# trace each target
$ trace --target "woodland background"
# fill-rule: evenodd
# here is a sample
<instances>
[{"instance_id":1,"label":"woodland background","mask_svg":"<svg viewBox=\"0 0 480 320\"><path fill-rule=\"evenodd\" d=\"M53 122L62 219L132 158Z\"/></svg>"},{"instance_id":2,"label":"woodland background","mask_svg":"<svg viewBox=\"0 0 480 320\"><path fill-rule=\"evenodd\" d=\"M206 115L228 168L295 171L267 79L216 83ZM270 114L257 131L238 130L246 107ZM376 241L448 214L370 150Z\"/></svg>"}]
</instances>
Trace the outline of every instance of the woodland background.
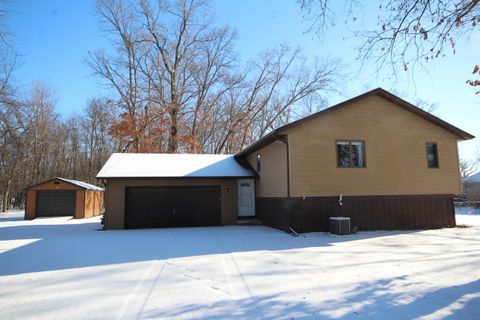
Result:
<instances>
[{"instance_id":1,"label":"woodland background","mask_svg":"<svg viewBox=\"0 0 480 320\"><path fill-rule=\"evenodd\" d=\"M10 31L0 24L0 189L2 211L23 205L26 187L57 176L97 183L95 176L112 152L227 153L235 153L267 133L274 128L326 107L326 96L336 90L342 79L342 66L340 61L316 58L312 61L305 58L300 49L281 44L246 62L240 62L235 51L236 32L229 27L216 25L207 1L199 0L158 1L98 0L96 9L102 29L113 50L98 49L89 52L85 59L93 74L108 93L104 96L92 97L83 110L66 119L56 112L56 90L41 82L34 82L27 92L16 87L14 79L16 67L21 59L10 40ZM313 23L317 31L323 29L329 2L325 0L298 1L299 7ZM393 7L391 23L380 27L401 34L401 29L395 30L395 21L402 21L402 12L409 13L410 0L403 0L404 8ZM475 2L466 1L462 17L478 16L478 7ZM474 172L478 167L478 161L462 161L461 172L465 176ZM379 55L372 54L376 41L366 41L365 55L374 57L384 65L386 60L378 60ZM411 62L405 62L405 51L399 60L387 61L391 67L399 62L406 71ZM418 28L412 34L412 29L405 31L426 41L426 30ZM422 101L416 101L422 108L432 112L431 105ZM0 20L10 13L3 9L0 13ZM375 36L384 40L384 31ZM386 52L383 57L394 57L394 54ZM479 85L474 78L470 85ZM425 56L416 56L417 61Z\"/></svg>"}]
</instances>

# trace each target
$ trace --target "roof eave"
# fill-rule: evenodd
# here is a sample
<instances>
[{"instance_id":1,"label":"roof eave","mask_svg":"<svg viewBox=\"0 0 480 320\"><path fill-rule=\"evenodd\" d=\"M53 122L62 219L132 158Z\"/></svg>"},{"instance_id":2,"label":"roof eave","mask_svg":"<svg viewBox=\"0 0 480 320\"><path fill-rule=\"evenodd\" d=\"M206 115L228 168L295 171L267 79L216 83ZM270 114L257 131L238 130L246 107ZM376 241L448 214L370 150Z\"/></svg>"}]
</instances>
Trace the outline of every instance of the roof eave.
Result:
<instances>
[{"instance_id":1,"label":"roof eave","mask_svg":"<svg viewBox=\"0 0 480 320\"><path fill-rule=\"evenodd\" d=\"M37 183L26 188L29 189L45 184L52 182L56 180L59 180L70 185L77 187L84 190L87 190L87 188L72 183L68 181L66 181L62 178L58 177L56 177L39 183Z\"/></svg>"},{"instance_id":2,"label":"roof eave","mask_svg":"<svg viewBox=\"0 0 480 320\"><path fill-rule=\"evenodd\" d=\"M253 174L249 176L214 176L198 177L192 176L97 176L97 179L114 180L118 180L122 179L127 180L133 179L140 180L165 179L170 179L174 180L181 179L193 179L197 180L202 179L208 180L223 179L242 179L257 178L258 175Z\"/></svg>"},{"instance_id":3,"label":"roof eave","mask_svg":"<svg viewBox=\"0 0 480 320\"><path fill-rule=\"evenodd\" d=\"M473 135L456 127L445 121L419 108L404 100L399 97L392 94L384 89L378 88L375 93L380 96L393 103L425 119L426 120L431 122L456 135L461 139L458 140L470 140L476 138Z\"/></svg>"},{"instance_id":4,"label":"roof eave","mask_svg":"<svg viewBox=\"0 0 480 320\"><path fill-rule=\"evenodd\" d=\"M277 138L278 133L325 114L336 110L373 95L377 95L427 120L454 134L460 139L457 140L470 140L476 138L473 135L458 128L435 116L415 106L404 100L381 88L377 88L357 96L315 113L285 125L274 130L270 133L234 155L235 158L243 157L250 154L275 141Z\"/></svg>"},{"instance_id":5,"label":"roof eave","mask_svg":"<svg viewBox=\"0 0 480 320\"><path fill-rule=\"evenodd\" d=\"M283 127L274 130L262 138L253 143L234 155L234 159L239 159L244 157L264 147L277 140L278 140L278 132L285 127Z\"/></svg>"}]
</instances>

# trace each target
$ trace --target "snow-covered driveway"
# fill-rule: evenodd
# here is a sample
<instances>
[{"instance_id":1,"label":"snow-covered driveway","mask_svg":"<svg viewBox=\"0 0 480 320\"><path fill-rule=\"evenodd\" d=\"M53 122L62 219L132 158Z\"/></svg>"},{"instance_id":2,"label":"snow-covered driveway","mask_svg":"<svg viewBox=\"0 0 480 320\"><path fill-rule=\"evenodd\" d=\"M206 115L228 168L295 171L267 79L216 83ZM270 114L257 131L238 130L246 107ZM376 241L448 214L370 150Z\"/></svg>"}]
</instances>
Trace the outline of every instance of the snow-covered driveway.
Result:
<instances>
[{"instance_id":1,"label":"snow-covered driveway","mask_svg":"<svg viewBox=\"0 0 480 320\"><path fill-rule=\"evenodd\" d=\"M99 218L77 221L66 218L51 218L23 221L19 214L1 214L0 219L0 319L81 319L198 318L301 319L480 319L480 216L468 217L468 223L478 224L474 227L425 231L395 232L366 232L342 237L319 233L308 234L304 237L295 237L271 228L242 226L205 228L99 231Z\"/></svg>"}]
</instances>

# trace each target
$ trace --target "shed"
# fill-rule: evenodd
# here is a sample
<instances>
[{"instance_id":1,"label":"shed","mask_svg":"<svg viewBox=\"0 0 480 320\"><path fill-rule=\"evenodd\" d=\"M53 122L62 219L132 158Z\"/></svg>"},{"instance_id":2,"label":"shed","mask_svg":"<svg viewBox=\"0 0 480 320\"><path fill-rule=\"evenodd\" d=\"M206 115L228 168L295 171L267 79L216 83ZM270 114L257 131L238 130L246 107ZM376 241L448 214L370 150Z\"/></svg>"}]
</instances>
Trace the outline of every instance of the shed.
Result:
<instances>
[{"instance_id":1,"label":"shed","mask_svg":"<svg viewBox=\"0 0 480 320\"><path fill-rule=\"evenodd\" d=\"M58 177L32 186L27 189L26 198L25 220L31 220L37 217L60 216L72 216L76 219L88 218L102 214L104 206L104 189L94 185L82 181L67 179Z\"/></svg>"}]
</instances>

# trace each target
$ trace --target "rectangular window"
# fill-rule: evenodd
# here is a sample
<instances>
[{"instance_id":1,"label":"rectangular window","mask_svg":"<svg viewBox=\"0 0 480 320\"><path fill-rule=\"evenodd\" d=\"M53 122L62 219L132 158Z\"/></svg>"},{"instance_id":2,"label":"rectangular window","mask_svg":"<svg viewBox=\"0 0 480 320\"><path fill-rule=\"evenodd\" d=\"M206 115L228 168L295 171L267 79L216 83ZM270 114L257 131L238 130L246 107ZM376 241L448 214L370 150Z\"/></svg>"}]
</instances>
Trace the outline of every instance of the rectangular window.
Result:
<instances>
[{"instance_id":1,"label":"rectangular window","mask_svg":"<svg viewBox=\"0 0 480 320\"><path fill-rule=\"evenodd\" d=\"M428 168L439 168L438 151L437 143L428 143L426 144L427 154L427 164Z\"/></svg>"},{"instance_id":2,"label":"rectangular window","mask_svg":"<svg viewBox=\"0 0 480 320\"><path fill-rule=\"evenodd\" d=\"M366 167L365 154L365 143L362 141L336 141L337 163L338 168L357 168Z\"/></svg>"},{"instance_id":3,"label":"rectangular window","mask_svg":"<svg viewBox=\"0 0 480 320\"><path fill-rule=\"evenodd\" d=\"M261 170L261 154L257 154L256 159L256 168L257 172L260 172Z\"/></svg>"}]
</instances>

